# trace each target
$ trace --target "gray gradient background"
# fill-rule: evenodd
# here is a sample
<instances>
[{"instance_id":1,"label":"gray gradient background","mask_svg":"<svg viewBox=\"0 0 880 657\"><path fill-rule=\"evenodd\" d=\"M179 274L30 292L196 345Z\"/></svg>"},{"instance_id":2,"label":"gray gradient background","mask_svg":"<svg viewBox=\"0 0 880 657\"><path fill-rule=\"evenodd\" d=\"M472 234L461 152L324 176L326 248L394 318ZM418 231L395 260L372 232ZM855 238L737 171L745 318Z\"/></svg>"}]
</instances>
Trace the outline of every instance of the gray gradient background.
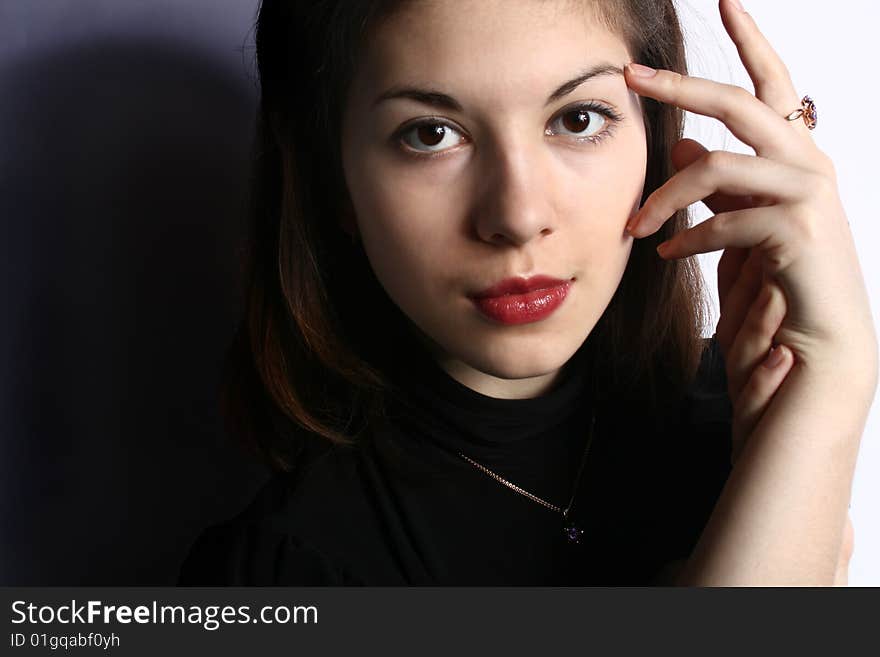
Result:
<instances>
[{"instance_id":1,"label":"gray gradient background","mask_svg":"<svg viewBox=\"0 0 880 657\"><path fill-rule=\"evenodd\" d=\"M223 351L232 335L238 311L235 252L241 231L256 98L251 31L257 0L0 0L0 258L5 312L0 320L0 585L171 585L188 545L203 526L231 515L245 504L268 473L260 466L246 463L221 432L214 395ZM870 195L876 176L877 131L851 117L860 110L880 105L876 88L862 88L856 63L866 55L879 14L873 2L853 0L837 3L835 12L804 13L800 1L747 0L746 5L785 60L801 93L811 93L821 109L816 141L837 163L842 195L857 240L874 310L880 276L870 246L877 244L876 209ZM876 411L871 409L852 494L857 546L850 571L850 585L880 585L880 534ZM693 74L751 87L719 20L715 0L680 1ZM687 134L710 147L751 152L715 121L690 114ZM699 257L713 290L718 253ZM819 57L809 57L809 42L821 44ZM698 219L710 213L696 206Z\"/></svg>"}]
</instances>

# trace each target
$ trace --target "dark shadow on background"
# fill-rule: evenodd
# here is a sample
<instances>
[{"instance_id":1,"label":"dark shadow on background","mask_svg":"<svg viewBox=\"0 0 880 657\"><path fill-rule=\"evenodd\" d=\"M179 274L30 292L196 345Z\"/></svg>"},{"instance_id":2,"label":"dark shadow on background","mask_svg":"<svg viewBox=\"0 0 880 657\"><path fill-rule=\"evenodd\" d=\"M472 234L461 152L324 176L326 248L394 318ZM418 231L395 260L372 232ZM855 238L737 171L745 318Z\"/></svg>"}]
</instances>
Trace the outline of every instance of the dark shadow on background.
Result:
<instances>
[{"instance_id":1,"label":"dark shadow on background","mask_svg":"<svg viewBox=\"0 0 880 657\"><path fill-rule=\"evenodd\" d=\"M0 402L2 555L0 569L2 585L172 585L185 550L202 527L237 511L266 477L263 467L248 463L222 433L215 396L223 352L231 339L238 313L236 252L242 229L255 109L255 88L244 73L238 77L176 44L103 41L20 61L0 72L0 95L4 105L0 127L0 205L4 297Z\"/></svg>"}]
</instances>

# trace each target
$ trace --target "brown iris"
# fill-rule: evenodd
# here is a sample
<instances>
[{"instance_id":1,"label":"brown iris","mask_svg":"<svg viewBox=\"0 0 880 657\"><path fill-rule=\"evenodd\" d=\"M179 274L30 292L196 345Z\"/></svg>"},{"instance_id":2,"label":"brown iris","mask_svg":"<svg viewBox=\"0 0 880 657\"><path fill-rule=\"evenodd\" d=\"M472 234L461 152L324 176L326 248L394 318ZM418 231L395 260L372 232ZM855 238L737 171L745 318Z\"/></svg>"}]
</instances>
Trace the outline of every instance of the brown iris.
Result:
<instances>
[{"instance_id":1,"label":"brown iris","mask_svg":"<svg viewBox=\"0 0 880 657\"><path fill-rule=\"evenodd\" d=\"M434 146L441 142L445 134L446 128L445 126L437 124L424 124L419 126L417 132L419 140L424 144L428 146Z\"/></svg>"},{"instance_id":2,"label":"brown iris","mask_svg":"<svg viewBox=\"0 0 880 657\"><path fill-rule=\"evenodd\" d=\"M576 110L565 114L564 113L562 124L569 130L575 133L583 131L590 125L589 112L582 110ZM572 116L577 118L573 121L569 121L568 118Z\"/></svg>"}]
</instances>

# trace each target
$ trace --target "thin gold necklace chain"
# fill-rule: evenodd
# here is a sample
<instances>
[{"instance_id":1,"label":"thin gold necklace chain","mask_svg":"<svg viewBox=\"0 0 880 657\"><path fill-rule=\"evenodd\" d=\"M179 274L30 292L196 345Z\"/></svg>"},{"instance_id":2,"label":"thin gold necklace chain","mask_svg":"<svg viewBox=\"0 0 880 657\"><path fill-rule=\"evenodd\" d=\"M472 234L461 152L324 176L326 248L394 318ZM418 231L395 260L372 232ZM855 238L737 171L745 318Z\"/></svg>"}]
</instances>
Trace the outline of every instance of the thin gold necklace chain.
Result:
<instances>
[{"instance_id":1,"label":"thin gold necklace chain","mask_svg":"<svg viewBox=\"0 0 880 657\"><path fill-rule=\"evenodd\" d=\"M571 497L567 506L563 510L558 506L548 502L533 494L510 482L494 472L460 452L457 453L463 458L482 471L516 492L556 512L560 512L566 517L573 501L594 435L595 417L595 413L593 413L591 420L588 440L574 484Z\"/></svg>"}]
</instances>

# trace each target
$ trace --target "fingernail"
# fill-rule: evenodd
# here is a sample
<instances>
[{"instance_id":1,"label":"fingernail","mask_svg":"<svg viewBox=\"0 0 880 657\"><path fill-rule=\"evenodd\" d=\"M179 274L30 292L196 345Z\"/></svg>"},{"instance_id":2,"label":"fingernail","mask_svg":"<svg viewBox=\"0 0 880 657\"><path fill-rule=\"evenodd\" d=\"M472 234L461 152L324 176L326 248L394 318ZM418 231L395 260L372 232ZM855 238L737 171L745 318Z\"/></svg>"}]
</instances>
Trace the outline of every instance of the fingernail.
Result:
<instances>
[{"instance_id":1,"label":"fingernail","mask_svg":"<svg viewBox=\"0 0 880 657\"><path fill-rule=\"evenodd\" d=\"M784 354L782 348L778 345L772 348L767 358L765 359L764 366L769 369L779 366L784 360Z\"/></svg>"},{"instance_id":2,"label":"fingernail","mask_svg":"<svg viewBox=\"0 0 880 657\"><path fill-rule=\"evenodd\" d=\"M626 226L625 231L632 236L632 234L639 222L638 217L634 217Z\"/></svg>"},{"instance_id":3,"label":"fingernail","mask_svg":"<svg viewBox=\"0 0 880 657\"><path fill-rule=\"evenodd\" d=\"M627 65L634 76L647 78L652 77L657 73L657 70L640 64L635 63L631 63Z\"/></svg>"},{"instance_id":4,"label":"fingernail","mask_svg":"<svg viewBox=\"0 0 880 657\"><path fill-rule=\"evenodd\" d=\"M745 11L743 6L740 0L731 0L731 2L735 8L742 12Z\"/></svg>"},{"instance_id":5,"label":"fingernail","mask_svg":"<svg viewBox=\"0 0 880 657\"><path fill-rule=\"evenodd\" d=\"M664 256L669 252L670 242L669 240L663 242L657 246L656 250L659 255Z\"/></svg>"}]
</instances>

